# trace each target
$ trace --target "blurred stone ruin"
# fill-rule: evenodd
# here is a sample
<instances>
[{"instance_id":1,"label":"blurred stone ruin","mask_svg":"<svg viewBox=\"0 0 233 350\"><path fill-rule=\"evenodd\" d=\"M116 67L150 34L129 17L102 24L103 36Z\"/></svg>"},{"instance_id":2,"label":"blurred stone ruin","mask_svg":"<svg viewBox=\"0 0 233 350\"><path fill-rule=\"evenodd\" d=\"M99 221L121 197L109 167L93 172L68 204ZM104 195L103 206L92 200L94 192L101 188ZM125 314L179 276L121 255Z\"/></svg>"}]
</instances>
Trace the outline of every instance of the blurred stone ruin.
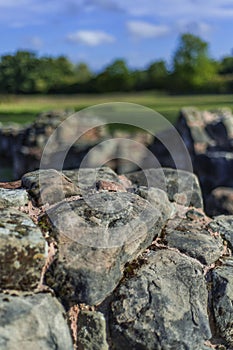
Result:
<instances>
[{"instance_id":1,"label":"blurred stone ruin","mask_svg":"<svg viewBox=\"0 0 233 350\"><path fill-rule=\"evenodd\" d=\"M189 152L192 161L194 173L198 176L202 190L205 209L208 215L233 214L232 200L233 196L233 179L232 175L233 167L233 116L230 109L225 108L214 111L202 111L189 107L181 110L178 120L175 126L182 138ZM102 118L88 118L79 111L75 122L66 123L66 127L59 129L54 138L53 149L47 155L46 163L48 168L58 169L59 160L63 157L64 151L69 145L68 153L64 158L63 169L78 169L83 159L93 147L101 143L101 148L92 152L92 167L104 162L104 159L111 159L104 164L109 166L119 174L131 172L139 169L138 164L144 169L152 167L143 150L139 145L143 145L156 156L159 163L164 167L175 167L174 161L165 146L156 138L146 132L140 131L135 132L109 129ZM5 181L11 174L11 179L18 180L24 173L40 168L40 162L44 148L49 138L61 123L74 113L74 111L52 111L39 114L32 124L25 126L21 126L14 123L0 127L0 146L1 180ZM70 147L71 131L75 133L77 129L82 136ZM162 131L163 140L170 140L170 129ZM126 146L121 140L121 138L133 140L135 142ZM181 159L180 168L186 171L186 166L182 162L182 154L177 154ZM107 142L108 139L119 138L114 144ZM9 169L8 174L4 175L4 169Z\"/></svg>"}]
</instances>

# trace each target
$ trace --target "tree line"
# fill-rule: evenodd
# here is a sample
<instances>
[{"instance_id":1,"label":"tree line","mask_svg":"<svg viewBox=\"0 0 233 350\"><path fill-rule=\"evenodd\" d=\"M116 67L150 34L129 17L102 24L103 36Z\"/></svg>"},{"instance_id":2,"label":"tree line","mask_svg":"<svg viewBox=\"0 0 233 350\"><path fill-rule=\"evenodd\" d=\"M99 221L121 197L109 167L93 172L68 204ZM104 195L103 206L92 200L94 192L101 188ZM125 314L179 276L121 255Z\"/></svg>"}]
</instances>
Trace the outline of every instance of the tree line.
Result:
<instances>
[{"instance_id":1,"label":"tree line","mask_svg":"<svg viewBox=\"0 0 233 350\"><path fill-rule=\"evenodd\" d=\"M87 64L83 62L76 65L70 62L66 56L55 57L38 57L35 52L25 51L18 51L14 54L4 55L0 57L0 93L27 94L70 93L86 93L123 92L129 91L152 90L165 91L171 93L230 93L233 89L233 56L229 56L225 57L220 60L215 60L210 57L208 51L209 45L199 37L188 33L180 36L178 46L172 58L171 64L163 60L158 60L151 63L144 69L130 69L124 59L117 59L106 67L98 74L91 71Z\"/></svg>"}]
</instances>

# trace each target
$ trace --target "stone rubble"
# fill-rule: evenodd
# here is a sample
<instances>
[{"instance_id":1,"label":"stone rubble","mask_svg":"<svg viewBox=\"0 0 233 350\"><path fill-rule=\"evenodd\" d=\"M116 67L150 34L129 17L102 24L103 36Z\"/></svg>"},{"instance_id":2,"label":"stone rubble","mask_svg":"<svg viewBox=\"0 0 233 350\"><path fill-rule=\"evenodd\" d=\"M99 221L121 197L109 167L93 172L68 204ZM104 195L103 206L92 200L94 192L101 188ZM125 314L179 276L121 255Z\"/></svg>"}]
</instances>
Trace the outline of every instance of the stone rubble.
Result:
<instances>
[{"instance_id":1,"label":"stone rubble","mask_svg":"<svg viewBox=\"0 0 233 350\"><path fill-rule=\"evenodd\" d=\"M42 170L25 174L22 178L21 187L0 190L0 201L3 207L0 214L0 350L26 349L97 350L133 349L137 350L168 349L194 350L229 349L233 346L232 326L233 322L233 287L232 283L233 217L221 215L211 219L203 212L201 192L198 180L193 174L172 169L155 169L157 176L150 170L131 173L123 177L106 167L99 169L76 170L60 172L53 170ZM73 310L73 319L69 317L69 311ZM5 191L10 191L8 199Z\"/></svg>"}]
</instances>

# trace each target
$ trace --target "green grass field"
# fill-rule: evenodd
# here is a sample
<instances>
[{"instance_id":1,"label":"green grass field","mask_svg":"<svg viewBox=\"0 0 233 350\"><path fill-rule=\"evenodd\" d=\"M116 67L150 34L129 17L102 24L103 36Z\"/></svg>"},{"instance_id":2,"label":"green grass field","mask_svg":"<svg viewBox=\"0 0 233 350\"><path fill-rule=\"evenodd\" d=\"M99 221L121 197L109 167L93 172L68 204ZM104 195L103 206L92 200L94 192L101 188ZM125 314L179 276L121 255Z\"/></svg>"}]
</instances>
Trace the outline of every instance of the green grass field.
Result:
<instances>
[{"instance_id":1,"label":"green grass field","mask_svg":"<svg viewBox=\"0 0 233 350\"><path fill-rule=\"evenodd\" d=\"M41 112L56 109L73 109L76 111L98 104L109 102L127 102L134 103L148 107L164 115L170 122L174 123L181 108L187 106L193 106L202 109L214 109L224 107L229 107L233 110L233 95L206 95L184 96L176 96L160 95L154 92L141 92L137 93L121 93L97 95L75 95L65 96L61 95L53 96L0 96L0 122L5 123L10 122L25 123L33 121L36 115Z\"/></svg>"}]
</instances>

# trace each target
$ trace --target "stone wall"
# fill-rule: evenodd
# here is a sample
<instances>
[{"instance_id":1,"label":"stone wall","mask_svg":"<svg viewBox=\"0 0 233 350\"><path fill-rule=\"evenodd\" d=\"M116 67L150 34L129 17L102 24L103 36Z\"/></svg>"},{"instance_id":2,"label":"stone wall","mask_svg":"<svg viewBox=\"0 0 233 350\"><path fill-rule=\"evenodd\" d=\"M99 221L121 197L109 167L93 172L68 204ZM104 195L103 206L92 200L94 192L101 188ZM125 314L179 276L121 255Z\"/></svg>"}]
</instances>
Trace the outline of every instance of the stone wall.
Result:
<instances>
[{"instance_id":1,"label":"stone wall","mask_svg":"<svg viewBox=\"0 0 233 350\"><path fill-rule=\"evenodd\" d=\"M47 154L46 167L60 170L60 160L68 146L69 150L64 160L63 169L71 169L78 168L89 151L92 150L92 168L101 164L106 164L119 173L128 173L139 169L138 163L144 169L154 167L140 145L145 146L144 150L148 148L163 167L174 167L178 166L171 157L166 147L172 139L171 130L165 130L159 135L165 144L145 132L132 133L119 131L112 131L105 125L96 127L96 122L104 123L100 118L88 118L79 112L76 119L66 123L65 127L59 129L58 126L70 116L73 112L53 111L40 114L32 124L25 127L13 124L0 128L0 159L1 165L0 174L0 180L5 181L9 176L9 172L1 175L3 169L12 169L12 179L18 180L24 173L41 168L40 163L44 148L50 136L58 129L54 136L53 149ZM207 111L202 111L189 107L181 110L176 126L189 152L192 161L194 173L198 176L203 194L204 206L208 215L233 214L232 196L233 180L233 116L230 109L221 109L213 112ZM179 162L179 169L186 169L185 158L178 148L175 155ZM76 131L83 134L70 146L70 141ZM131 144L122 143L122 138L135 141ZM109 144L108 140L119 138L116 142ZM86 128L90 128L89 132L84 132ZM104 161L109 157L110 161ZM96 146L101 145L101 149Z\"/></svg>"},{"instance_id":2,"label":"stone wall","mask_svg":"<svg viewBox=\"0 0 233 350\"><path fill-rule=\"evenodd\" d=\"M198 350L219 349L231 349L233 345L233 294L232 261L233 243L233 216L219 216L211 219L203 212L201 191L197 178L191 173L169 169L153 169L119 176L110 168L69 170L62 173L55 170L43 170L25 174L19 182L2 184L0 191L0 288L0 349L9 350L21 349L96 350L137 349L141 350L164 349ZM148 187L150 177L156 181Z\"/></svg>"},{"instance_id":3,"label":"stone wall","mask_svg":"<svg viewBox=\"0 0 233 350\"><path fill-rule=\"evenodd\" d=\"M111 161L107 163L115 170L122 173L132 171L138 169L135 163L140 162L144 155L138 145L141 143L147 146L151 141L151 136L144 132L133 133L119 131L113 132L105 125L95 127L95 125L105 121L97 117L91 116L89 119L86 113L83 117L80 111L70 122L68 117L73 115L74 111L52 111L39 114L31 125L21 126L14 123L0 127L0 165L1 163L0 181L6 181L10 176L12 180L16 180L26 173L40 168L40 163L44 148L50 136L54 133L54 137L53 148L48 156L47 162L49 168L59 168L55 161L62 156L64 150L68 147L69 151L66 157L63 166L64 169L71 169L78 168L86 154L95 146L102 142L101 155L98 151L93 155L96 160L96 166L98 166L98 162L103 160L110 155ZM130 147L126 149L120 140L121 136L122 137L135 141L133 152ZM113 138L119 138L109 149L109 144L103 142ZM71 146L70 141L77 130L77 135L82 134ZM66 119L66 124L55 133L55 129ZM3 168L7 169L11 169L11 174L4 175ZM130 158L133 162L127 162L122 158ZM91 129L88 131L84 130Z\"/></svg>"},{"instance_id":4,"label":"stone wall","mask_svg":"<svg viewBox=\"0 0 233 350\"><path fill-rule=\"evenodd\" d=\"M225 193L230 193L233 186L233 118L232 111L226 108L220 109L212 112L208 111L201 111L194 108L183 108L177 123L177 129L182 137L189 151L192 158L194 170L200 181L204 197L205 206L206 210L209 215L217 215L222 213L227 214L232 214L233 212L229 204L224 207L221 202L230 202L230 196Z\"/></svg>"}]
</instances>

